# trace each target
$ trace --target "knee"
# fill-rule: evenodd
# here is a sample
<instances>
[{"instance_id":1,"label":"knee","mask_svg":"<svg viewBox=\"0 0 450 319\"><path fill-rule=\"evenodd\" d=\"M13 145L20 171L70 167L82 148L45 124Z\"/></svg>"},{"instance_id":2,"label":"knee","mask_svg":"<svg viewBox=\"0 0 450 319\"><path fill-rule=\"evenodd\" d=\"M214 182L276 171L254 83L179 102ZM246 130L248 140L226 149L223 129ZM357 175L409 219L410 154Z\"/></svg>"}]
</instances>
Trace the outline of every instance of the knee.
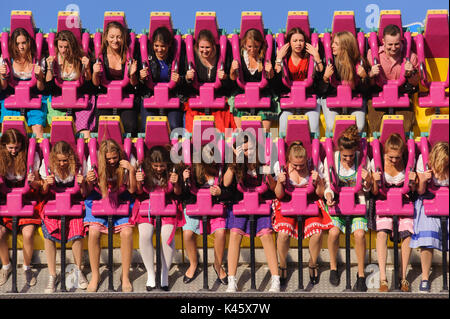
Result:
<instances>
[{"instance_id":1,"label":"knee","mask_svg":"<svg viewBox=\"0 0 450 319\"><path fill-rule=\"evenodd\" d=\"M328 235L329 239L333 240L337 240L340 234L340 232L339 228L335 227L333 227L333 228L329 230L329 234Z\"/></svg>"},{"instance_id":2,"label":"knee","mask_svg":"<svg viewBox=\"0 0 450 319\"><path fill-rule=\"evenodd\" d=\"M365 239L365 231L361 229L354 231L354 236L356 241L364 241Z\"/></svg>"},{"instance_id":3,"label":"knee","mask_svg":"<svg viewBox=\"0 0 450 319\"><path fill-rule=\"evenodd\" d=\"M92 240L96 240L96 241L100 239L101 234L99 230L91 227L89 227L89 229L88 236L90 241Z\"/></svg>"},{"instance_id":4,"label":"knee","mask_svg":"<svg viewBox=\"0 0 450 319\"><path fill-rule=\"evenodd\" d=\"M34 232L34 227L30 227L28 228L23 228L22 232L23 240L28 242L32 240L33 240Z\"/></svg>"},{"instance_id":5,"label":"knee","mask_svg":"<svg viewBox=\"0 0 450 319\"><path fill-rule=\"evenodd\" d=\"M184 241L193 241L195 237L195 235L193 231L189 230L184 230L183 233L183 237Z\"/></svg>"},{"instance_id":6,"label":"knee","mask_svg":"<svg viewBox=\"0 0 450 319\"><path fill-rule=\"evenodd\" d=\"M133 233L133 229L131 228L123 228L120 232L121 241L122 240L127 240L132 239Z\"/></svg>"},{"instance_id":7,"label":"knee","mask_svg":"<svg viewBox=\"0 0 450 319\"><path fill-rule=\"evenodd\" d=\"M287 233L281 232L280 231L277 235L277 241L281 243L288 243L290 239L290 237Z\"/></svg>"}]
</instances>

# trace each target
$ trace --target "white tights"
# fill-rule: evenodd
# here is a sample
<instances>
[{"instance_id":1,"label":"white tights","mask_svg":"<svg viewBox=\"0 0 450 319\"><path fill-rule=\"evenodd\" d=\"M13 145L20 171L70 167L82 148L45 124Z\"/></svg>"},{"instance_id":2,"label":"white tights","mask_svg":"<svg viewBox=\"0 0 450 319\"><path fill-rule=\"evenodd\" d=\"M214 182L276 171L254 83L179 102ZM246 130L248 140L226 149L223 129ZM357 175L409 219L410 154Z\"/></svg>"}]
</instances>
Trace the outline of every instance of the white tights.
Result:
<instances>
[{"instance_id":1,"label":"white tights","mask_svg":"<svg viewBox=\"0 0 450 319\"><path fill-rule=\"evenodd\" d=\"M152 238L154 230L154 226L148 223L142 223L138 225L139 233L139 250L147 272L147 286L155 287L155 268L153 263L154 261L154 250ZM174 250L174 239L169 246L166 241L170 238L174 226L170 224L166 224L161 227L161 246L162 250L161 259L162 268L161 275L161 286L168 286L168 274L172 261Z\"/></svg>"}]
</instances>

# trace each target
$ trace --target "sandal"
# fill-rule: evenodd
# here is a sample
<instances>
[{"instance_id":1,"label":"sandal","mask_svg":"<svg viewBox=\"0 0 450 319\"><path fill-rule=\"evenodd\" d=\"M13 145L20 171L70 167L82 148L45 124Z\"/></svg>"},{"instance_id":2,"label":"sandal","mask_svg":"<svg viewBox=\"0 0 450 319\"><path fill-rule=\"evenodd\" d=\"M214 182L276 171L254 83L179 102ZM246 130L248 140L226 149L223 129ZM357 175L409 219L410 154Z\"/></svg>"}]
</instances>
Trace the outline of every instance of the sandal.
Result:
<instances>
[{"instance_id":1,"label":"sandal","mask_svg":"<svg viewBox=\"0 0 450 319\"><path fill-rule=\"evenodd\" d=\"M401 288L400 288L402 292L410 292L410 284L407 279L402 279L401 282Z\"/></svg>"},{"instance_id":2,"label":"sandal","mask_svg":"<svg viewBox=\"0 0 450 319\"><path fill-rule=\"evenodd\" d=\"M386 280L380 280L380 283L379 292L388 292L389 290L388 281Z\"/></svg>"},{"instance_id":3,"label":"sandal","mask_svg":"<svg viewBox=\"0 0 450 319\"><path fill-rule=\"evenodd\" d=\"M282 286L286 285L287 279L287 266L286 268L280 267L279 266L280 274L280 285Z\"/></svg>"},{"instance_id":4,"label":"sandal","mask_svg":"<svg viewBox=\"0 0 450 319\"><path fill-rule=\"evenodd\" d=\"M318 270L319 266L318 264L313 264L315 265L308 265L310 278L310 283L311 281L312 285L315 285L319 283L319 274Z\"/></svg>"}]
</instances>

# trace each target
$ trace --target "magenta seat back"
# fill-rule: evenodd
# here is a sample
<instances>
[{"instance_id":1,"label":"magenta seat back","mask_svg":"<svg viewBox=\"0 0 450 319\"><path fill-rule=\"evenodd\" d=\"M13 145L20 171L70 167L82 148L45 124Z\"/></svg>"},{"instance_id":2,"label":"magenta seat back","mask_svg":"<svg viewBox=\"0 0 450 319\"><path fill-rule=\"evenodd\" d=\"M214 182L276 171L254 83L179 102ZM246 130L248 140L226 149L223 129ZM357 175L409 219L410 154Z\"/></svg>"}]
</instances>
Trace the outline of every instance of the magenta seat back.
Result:
<instances>
[{"instance_id":1,"label":"magenta seat back","mask_svg":"<svg viewBox=\"0 0 450 319\"><path fill-rule=\"evenodd\" d=\"M122 125L118 116L104 116L106 117L101 116L99 120L98 129L98 136L97 140L99 144L105 139L112 139L116 141L121 146L123 142L123 129Z\"/></svg>"},{"instance_id":2,"label":"magenta seat back","mask_svg":"<svg viewBox=\"0 0 450 319\"><path fill-rule=\"evenodd\" d=\"M244 11L241 15L241 23L239 39L242 40L244 37L246 32L250 29L256 29L261 32L261 33L264 37L264 27L262 17L262 13L258 11Z\"/></svg>"},{"instance_id":3,"label":"magenta seat back","mask_svg":"<svg viewBox=\"0 0 450 319\"><path fill-rule=\"evenodd\" d=\"M103 30L106 30L107 25L111 22L117 22L119 23L127 29L128 28L124 12L118 11L106 11L104 14L104 19Z\"/></svg>"},{"instance_id":4,"label":"magenta seat back","mask_svg":"<svg viewBox=\"0 0 450 319\"><path fill-rule=\"evenodd\" d=\"M355 21L354 12L352 11L335 11L334 13L332 25L332 36L336 33L344 31L348 31L352 33L355 37L356 39L356 25Z\"/></svg>"},{"instance_id":5,"label":"magenta seat back","mask_svg":"<svg viewBox=\"0 0 450 319\"><path fill-rule=\"evenodd\" d=\"M194 117L193 126L192 140L194 144L195 145L199 145L198 141L201 141L201 145L204 145L211 142L213 139L214 141L214 135L207 134L209 133L204 134L205 130L210 129L214 129L208 131L217 131L215 130L214 117L212 116L196 116Z\"/></svg>"},{"instance_id":6,"label":"magenta seat back","mask_svg":"<svg viewBox=\"0 0 450 319\"><path fill-rule=\"evenodd\" d=\"M299 28L303 30L309 39L310 38L311 38L310 30L310 26L308 12L306 11L289 11L287 20L286 25L286 33L293 28Z\"/></svg>"},{"instance_id":7,"label":"magenta seat back","mask_svg":"<svg viewBox=\"0 0 450 319\"><path fill-rule=\"evenodd\" d=\"M18 28L22 28L26 30L32 38L35 38L35 30L36 26L31 11L27 11L23 10L24 11L12 11L11 14L11 24L10 33L11 35L14 31L14 30Z\"/></svg>"},{"instance_id":8,"label":"magenta seat back","mask_svg":"<svg viewBox=\"0 0 450 319\"><path fill-rule=\"evenodd\" d=\"M425 57L430 58L449 58L449 29L448 10L428 10L426 19L425 24L424 34L425 50Z\"/></svg>"},{"instance_id":9,"label":"magenta seat back","mask_svg":"<svg viewBox=\"0 0 450 319\"><path fill-rule=\"evenodd\" d=\"M75 132L74 126L74 122L72 121L72 117L53 117L51 129L50 142L53 145L60 141L64 141L70 144L75 151L77 143L74 132Z\"/></svg>"},{"instance_id":10,"label":"magenta seat back","mask_svg":"<svg viewBox=\"0 0 450 319\"><path fill-rule=\"evenodd\" d=\"M449 119L448 115L434 115L434 116L431 120L431 122L428 139L429 143L432 148L435 143L442 141L446 141L448 144L449 140Z\"/></svg>"},{"instance_id":11,"label":"magenta seat back","mask_svg":"<svg viewBox=\"0 0 450 319\"><path fill-rule=\"evenodd\" d=\"M150 18L149 33L149 41L151 44L153 32L160 27L166 27L172 34L173 32L173 26L171 16L169 12L151 12Z\"/></svg>"},{"instance_id":12,"label":"magenta seat back","mask_svg":"<svg viewBox=\"0 0 450 319\"><path fill-rule=\"evenodd\" d=\"M334 126L333 133L333 137L332 139L334 148L337 148L338 144L338 140L342 133L350 126L356 124L356 120L355 117L351 116L336 116Z\"/></svg>"},{"instance_id":13,"label":"magenta seat back","mask_svg":"<svg viewBox=\"0 0 450 319\"><path fill-rule=\"evenodd\" d=\"M288 119L287 131L285 140L288 146L295 141L301 141L303 145L307 152L307 156L310 158L312 157L311 146L311 140L309 128L309 123L307 117L299 117L298 119L296 118L292 119Z\"/></svg>"},{"instance_id":14,"label":"magenta seat back","mask_svg":"<svg viewBox=\"0 0 450 319\"><path fill-rule=\"evenodd\" d=\"M399 115L389 115L387 116L385 115L382 120L381 126L380 137L380 142L383 146L385 142L389 137L389 136L395 133L399 134L402 138L404 142L405 140L404 125L403 120L403 116Z\"/></svg>"},{"instance_id":15,"label":"magenta seat back","mask_svg":"<svg viewBox=\"0 0 450 319\"><path fill-rule=\"evenodd\" d=\"M16 129L25 136L27 135L27 131L25 119L23 116L5 116L3 120L2 127L2 134L9 129L13 129L12 128Z\"/></svg>"},{"instance_id":16,"label":"magenta seat back","mask_svg":"<svg viewBox=\"0 0 450 319\"><path fill-rule=\"evenodd\" d=\"M82 42L81 23L81 21L78 12L74 11L60 11L59 13L58 11L57 26L57 32L63 31L64 30L71 31L81 46Z\"/></svg>"},{"instance_id":17,"label":"magenta seat back","mask_svg":"<svg viewBox=\"0 0 450 319\"><path fill-rule=\"evenodd\" d=\"M382 10L380 13L379 25L378 34L379 43L382 43L383 35L384 28L388 25L392 24L398 26L400 29L401 34L401 38L403 38L403 34L402 23L401 14L399 10Z\"/></svg>"},{"instance_id":18,"label":"magenta seat back","mask_svg":"<svg viewBox=\"0 0 450 319\"><path fill-rule=\"evenodd\" d=\"M198 37L199 32L204 29L211 31L212 34L217 45L219 44L219 40L218 25L216 16L215 12L197 12L196 15L194 31L194 38L197 39Z\"/></svg>"},{"instance_id":19,"label":"magenta seat back","mask_svg":"<svg viewBox=\"0 0 450 319\"><path fill-rule=\"evenodd\" d=\"M156 116L147 117L146 125L145 138L145 144L148 150L154 146L159 145L167 145L171 143L169 139L170 135L170 131L168 123L166 117Z\"/></svg>"}]
</instances>

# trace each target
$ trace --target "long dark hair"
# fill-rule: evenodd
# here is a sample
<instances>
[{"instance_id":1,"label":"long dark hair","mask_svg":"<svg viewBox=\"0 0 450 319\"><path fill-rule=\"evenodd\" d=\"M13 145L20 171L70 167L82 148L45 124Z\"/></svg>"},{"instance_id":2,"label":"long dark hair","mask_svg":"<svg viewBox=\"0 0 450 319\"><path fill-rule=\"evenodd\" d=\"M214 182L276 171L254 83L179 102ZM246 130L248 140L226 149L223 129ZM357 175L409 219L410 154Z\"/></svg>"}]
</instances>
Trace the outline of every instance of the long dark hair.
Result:
<instances>
[{"instance_id":1,"label":"long dark hair","mask_svg":"<svg viewBox=\"0 0 450 319\"><path fill-rule=\"evenodd\" d=\"M293 27L287 32L286 37L286 43L290 43L290 41L293 35L295 34L299 34L303 35L305 42L305 46L302 51L300 55L301 58L309 58L309 53L306 52L306 43L310 43L310 40L306 34L302 29L297 27ZM288 59L291 55L292 53L292 49L290 46L287 53L287 57Z\"/></svg>"},{"instance_id":2,"label":"long dark hair","mask_svg":"<svg viewBox=\"0 0 450 319\"><path fill-rule=\"evenodd\" d=\"M33 63L33 58L35 57L36 53L36 45L35 41L24 28L16 28L12 33L10 37L10 41L8 43L8 49L10 57L11 58L17 60L20 55L17 46L17 38L20 36L24 36L28 45L28 50L26 58L29 63Z\"/></svg>"}]
</instances>

